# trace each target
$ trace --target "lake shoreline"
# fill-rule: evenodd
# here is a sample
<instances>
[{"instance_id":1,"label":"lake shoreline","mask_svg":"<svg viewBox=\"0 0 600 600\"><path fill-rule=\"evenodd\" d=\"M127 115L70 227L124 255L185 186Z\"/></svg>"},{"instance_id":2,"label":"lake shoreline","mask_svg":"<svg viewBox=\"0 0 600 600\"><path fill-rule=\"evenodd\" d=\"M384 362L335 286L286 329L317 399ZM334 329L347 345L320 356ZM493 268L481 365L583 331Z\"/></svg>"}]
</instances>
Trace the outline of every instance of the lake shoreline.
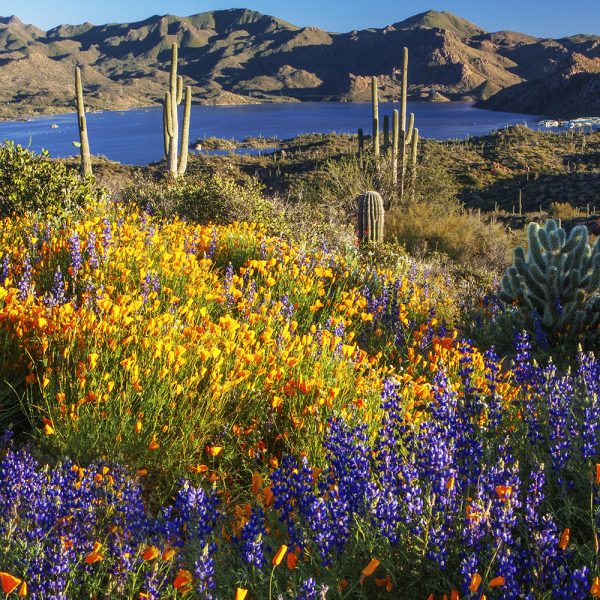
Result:
<instances>
[{"instance_id":1,"label":"lake shoreline","mask_svg":"<svg viewBox=\"0 0 600 600\"><path fill-rule=\"evenodd\" d=\"M199 143L203 150L210 146L210 139L229 140L232 144L218 144L223 151L242 147L244 140L251 138L275 141L294 138L302 134L337 133L355 135L360 127L369 136L372 127L371 106L368 102L354 103L305 102L301 103L271 103L236 105L193 104L189 138L192 144ZM92 153L123 164L144 165L161 160L164 148L162 109L160 105L149 105L133 109L109 111L89 111L87 117L88 131ZM523 124L536 129L540 116L495 112L473 107L471 102L432 103L424 100L409 101L408 110L415 114L415 122L422 137L440 140L459 139L482 135L511 125ZM0 120L0 140L8 139L38 152L43 148L48 150L51 156L59 158L77 154L75 147L79 139L75 110L73 111L31 116L25 121ZM382 115L391 114L397 103L381 102L380 108Z\"/></svg>"},{"instance_id":2,"label":"lake shoreline","mask_svg":"<svg viewBox=\"0 0 600 600\"><path fill-rule=\"evenodd\" d=\"M264 101L258 100L254 102L214 102L207 100L191 103L195 107L234 107L275 105L291 105L314 104L332 105L339 104L370 104L368 102L328 101L304 101L300 100ZM17 110L12 114L0 114L0 123L13 122L28 122L32 120L47 118L55 116L72 114L76 112L75 105L70 112L67 105L58 107L48 107L48 111L43 113L36 112L30 113ZM135 110L158 109L163 105L159 103L151 103L116 109L112 108L87 110L86 114L96 114L108 112L127 112ZM545 116L532 113L522 113L477 107L478 102L454 101L449 101L448 104L455 104L468 105L477 110L511 114L527 115L533 117L546 118ZM430 105L447 104L436 101L419 99L409 99L409 102L416 104Z\"/></svg>"}]
</instances>

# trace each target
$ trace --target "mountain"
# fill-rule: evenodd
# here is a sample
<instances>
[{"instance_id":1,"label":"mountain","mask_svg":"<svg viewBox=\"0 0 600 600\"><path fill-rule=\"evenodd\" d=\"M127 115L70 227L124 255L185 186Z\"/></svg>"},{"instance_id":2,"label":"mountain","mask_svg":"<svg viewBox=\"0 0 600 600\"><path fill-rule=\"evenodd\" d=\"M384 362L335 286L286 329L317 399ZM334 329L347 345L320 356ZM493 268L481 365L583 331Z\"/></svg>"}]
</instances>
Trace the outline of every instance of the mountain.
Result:
<instances>
[{"instance_id":1,"label":"mountain","mask_svg":"<svg viewBox=\"0 0 600 600\"><path fill-rule=\"evenodd\" d=\"M543 114L565 119L587 116L600 115L600 56L591 58L574 51L570 51L554 64L550 71L541 76L503 90L487 100L479 102L477 106L494 110L509 110L517 112ZM592 46L592 50L600 48L598 41L596 46Z\"/></svg>"},{"instance_id":2,"label":"mountain","mask_svg":"<svg viewBox=\"0 0 600 600\"><path fill-rule=\"evenodd\" d=\"M87 106L93 110L152 105L160 103L167 86L171 44L176 41L180 46L179 70L193 90L195 100L210 103L234 103L264 101L367 101L370 97L370 76L379 76L382 99L395 99L399 96L402 47L410 49L410 95L412 99L489 101L489 106L515 111L522 90L531 84L536 89L570 59L576 61L578 71L565 80L565 94L572 88L585 89L593 96L596 74L586 75L600 56L600 38L596 36L575 36L558 40L540 39L514 32L487 32L473 23L447 12L428 11L381 29L331 33L315 27L299 27L274 17L246 9L230 9L188 16L156 15L135 23L62 25L45 32L14 17L0 18L0 117L71 110L73 102L73 66L82 66ZM547 100L542 93L531 93L530 112L543 113L538 103Z\"/></svg>"},{"instance_id":3,"label":"mountain","mask_svg":"<svg viewBox=\"0 0 600 600\"><path fill-rule=\"evenodd\" d=\"M418 14L394 25L394 29L414 29L418 27L435 28L450 31L461 38L466 38L484 34L485 30L481 29L476 25L462 18L445 11L441 12L429 10L428 11Z\"/></svg>"}]
</instances>

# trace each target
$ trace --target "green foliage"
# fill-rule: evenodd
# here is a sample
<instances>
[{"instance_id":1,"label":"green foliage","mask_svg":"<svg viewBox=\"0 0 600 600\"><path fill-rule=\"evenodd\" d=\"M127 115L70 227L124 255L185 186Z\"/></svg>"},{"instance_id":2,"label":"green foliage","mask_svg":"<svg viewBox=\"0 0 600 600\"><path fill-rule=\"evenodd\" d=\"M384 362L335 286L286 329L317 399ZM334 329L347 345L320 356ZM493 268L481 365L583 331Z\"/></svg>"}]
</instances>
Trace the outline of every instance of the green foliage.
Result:
<instances>
[{"instance_id":1,"label":"green foliage","mask_svg":"<svg viewBox=\"0 0 600 600\"><path fill-rule=\"evenodd\" d=\"M236 222L259 222L269 231L278 232L285 228L282 211L278 207L263 196L263 185L254 178L248 177L240 182L215 173L199 177L190 177L174 181L147 185L143 189L133 188L125 191L125 198L149 210L154 214L169 218L179 216L194 222L204 224L210 223L225 224Z\"/></svg>"},{"instance_id":2,"label":"green foliage","mask_svg":"<svg viewBox=\"0 0 600 600\"><path fill-rule=\"evenodd\" d=\"M50 160L47 150L38 155L8 140L0 148L0 215L21 214L27 211L42 212L49 215L69 212L101 197L104 192L95 186L93 178L80 179L74 171L70 170L62 163Z\"/></svg>"},{"instance_id":3,"label":"green foliage","mask_svg":"<svg viewBox=\"0 0 600 600\"><path fill-rule=\"evenodd\" d=\"M389 212L386 227L387 240L403 244L408 252L418 255L425 255L431 252L444 254L462 264L484 266L491 271L501 272L509 262L511 241L503 227L497 224L483 222L477 215L461 209L458 203L450 201L444 204L440 203L436 204L417 202L406 207L396 207Z\"/></svg>"},{"instance_id":4,"label":"green foliage","mask_svg":"<svg viewBox=\"0 0 600 600\"><path fill-rule=\"evenodd\" d=\"M514 315L521 326L530 326L537 318L552 343L590 332L597 332L600 325L600 240L592 247L589 241L589 234L586 226L576 226L569 234L552 219L542 227L536 223L531 223L528 228L528 252L518 246L514 251L514 263L503 276L500 294L501 299L515 306Z\"/></svg>"}]
</instances>

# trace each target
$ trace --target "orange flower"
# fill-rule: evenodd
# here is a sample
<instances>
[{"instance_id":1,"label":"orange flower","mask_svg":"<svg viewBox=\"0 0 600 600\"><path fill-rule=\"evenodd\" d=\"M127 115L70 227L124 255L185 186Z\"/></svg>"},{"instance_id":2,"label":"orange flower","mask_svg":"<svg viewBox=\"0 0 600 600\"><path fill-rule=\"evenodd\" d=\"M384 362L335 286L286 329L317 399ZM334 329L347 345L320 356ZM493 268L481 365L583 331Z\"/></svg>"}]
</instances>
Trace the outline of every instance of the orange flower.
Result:
<instances>
[{"instance_id":1,"label":"orange flower","mask_svg":"<svg viewBox=\"0 0 600 600\"><path fill-rule=\"evenodd\" d=\"M135 433L138 434L142 431L142 423L139 419L135 424L134 429Z\"/></svg>"},{"instance_id":2,"label":"orange flower","mask_svg":"<svg viewBox=\"0 0 600 600\"><path fill-rule=\"evenodd\" d=\"M236 589L235 600L243 600L247 597L248 591L247 589L237 587L239 588Z\"/></svg>"},{"instance_id":3,"label":"orange flower","mask_svg":"<svg viewBox=\"0 0 600 600\"><path fill-rule=\"evenodd\" d=\"M458 590L454 589L451 592L450 600L459 600L459 594Z\"/></svg>"},{"instance_id":4,"label":"orange flower","mask_svg":"<svg viewBox=\"0 0 600 600\"><path fill-rule=\"evenodd\" d=\"M373 558L367 566L363 568L362 573L363 577L368 577L373 574L375 570L376 570L380 563L380 560Z\"/></svg>"},{"instance_id":5,"label":"orange flower","mask_svg":"<svg viewBox=\"0 0 600 600\"><path fill-rule=\"evenodd\" d=\"M153 546L149 546L143 551L142 556L143 557L145 561L151 561L156 559L159 555L159 550L157 547Z\"/></svg>"},{"instance_id":6,"label":"orange flower","mask_svg":"<svg viewBox=\"0 0 600 600\"><path fill-rule=\"evenodd\" d=\"M455 482L455 478L453 476L449 478L446 484L446 490L451 492L454 487Z\"/></svg>"},{"instance_id":7,"label":"orange flower","mask_svg":"<svg viewBox=\"0 0 600 600\"><path fill-rule=\"evenodd\" d=\"M600 464L596 464L595 468L596 472L596 476L595 481L597 485L600 484Z\"/></svg>"},{"instance_id":8,"label":"orange flower","mask_svg":"<svg viewBox=\"0 0 600 600\"><path fill-rule=\"evenodd\" d=\"M268 507L272 504L274 500L274 496L272 492L270 487L266 487L263 489L263 493L264 505Z\"/></svg>"},{"instance_id":9,"label":"orange flower","mask_svg":"<svg viewBox=\"0 0 600 600\"><path fill-rule=\"evenodd\" d=\"M176 589L180 589L190 584L193 579L192 575L189 570L180 569L173 583L173 587Z\"/></svg>"},{"instance_id":10,"label":"orange flower","mask_svg":"<svg viewBox=\"0 0 600 600\"><path fill-rule=\"evenodd\" d=\"M505 578L502 576L497 576L489 582L489 587L492 588L503 586L505 583Z\"/></svg>"},{"instance_id":11,"label":"orange flower","mask_svg":"<svg viewBox=\"0 0 600 600\"><path fill-rule=\"evenodd\" d=\"M273 566L278 566L282 561L287 552L288 548L284 543L283 546L282 544L273 558L272 561Z\"/></svg>"},{"instance_id":12,"label":"orange flower","mask_svg":"<svg viewBox=\"0 0 600 600\"><path fill-rule=\"evenodd\" d=\"M197 465L189 467L189 471L193 473L199 474L207 472L209 469L207 465L201 464L197 464Z\"/></svg>"},{"instance_id":13,"label":"orange flower","mask_svg":"<svg viewBox=\"0 0 600 600\"><path fill-rule=\"evenodd\" d=\"M559 547L561 550L565 550L569 543L570 537L570 530L569 528L565 528L562 533L560 539L559 543Z\"/></svg>"},{"instance_id":14,"label":"orange flower","mask_svg":"<svg viewBox=\"0 0 600 600\"><path fill-rule=\"evenodd\" d=\"M263 481L262 482L262 478L259 473L254 472L252 476L252 491L254 495L258 495L260 493Z\"/></svg>"},{"instance_id":15,"label":"orange flower","mask_svg":"<svg viewBox=\"0 0 600 600\"><path fill-rule=\"evenodd\" d=\"M170 547L168 547L163 550L162 555L161 557L163 561L167 561L171 560L174 556L176 552L174 548Z\"/></svg>"},{"instance_id":16,"label":"orange flower","mask_svg":"<svg viewBox=\"0 0 600 600\"><path fill-rule=\"evenodd\" d=\"M590 589L590 594L595 598L600 598L600 577L595 577L593 581L592 585Z\"/></svg>"},{"instance_id":17,"label":"orange flower","mask_svg":"<svg viewBox=\"0 0 600 600\"><path fill-rule=\"evenodd\" d=\"M208 455L214 458L218 456L221 452L223 449L223 447L217 446L206 446L205 449Z\"/></svg>"},{"instance_id":18,"label":"orange flower","mask_svg":"<svg viewBox=\"0 0 600 600\"><path fill-rule=\"evenodd\" d=\"M427 599L428 600L434 600L434 594L432 593L431 592Z\"/></svg>"},{"instance_id":19,"label":"orange flower","mask_svg":"<svg viewBox=\"0 0 600 600\"><path fill-rule=\"evenodd\" d=\"M477 592L482 580L482 577L477 573L475 573L472 577L469 587L470 592L473 593Z\"/></svg>"},{"instance_id":20,"label":"orange flower","mask_svg":"<svg viewBox=\"0 0 600 600\"><path fill-rule=\"evenodd\" d=\"M9 594L13 592L22 582L22 580L9 574L5 572L0 572L0 582L3 590L5 594Z\"/></svg>"},{"instance_id":21,"label":"orange flower","mask_svg":"<svg viewBox=\"0 0 600 600\"><path fill-rule=\"evenodd\" d=\"M510 497L512 493L512 486L498 485L495 489L499 499L503 502L507 502Z\"/></svg>"},{"instance_id":22,"label":"orange flower","mask_svg":"<svg viewBox=\"0 0 600 600\"><path fill-rule=\"evenodd\" d=\"M156 440L156 439L157 438L153 437L148 447L151 451L157 450L160 446Z\"/></svg>"},{"instance_id":23,"label":"orange flower","mask_svg":"<svg viewBox=\"0 0 600 600\"><path fill-rule=\"evenodd\" d=\"M102 544L98 542L95 542L93 548L92 552L87 555L85 559L85 562L90 565L103 560L103 556L100 552L101 547L102 549Z\"/></svg>"},{"instance_id":24,"label":"orange flower","mask_svg":"<svg viewBox=\"0 0 600 600\"><path fill-rule=\"evenodd\" d=\"M388 577L382 578L374 578L375 585L378 587L385 587L386 591L390 592L393 588L393 586L390 575L386 576Z\"/></svg>"},{"instance_id":25,"label":"orange flower","mask_svg":"<svg viewBox=\"0 0 600 600\"><path fill-rule=\"evenodd\" d=\"M28 587L26 582L24 580L19 591L18 596L20 598L24 598L27 596L28 592Z\"/></svg>"},{"instance_id":26,"label":"orange flower","mask_svg":"<svg viewBox=\"0 0 600 600\"><path fill-rule=\"evenodd\" d=\"M293 570L296 568L298 557L295 553L291 552L287 554L287 565L288 569Z\"/></svg>"}]
</instances>

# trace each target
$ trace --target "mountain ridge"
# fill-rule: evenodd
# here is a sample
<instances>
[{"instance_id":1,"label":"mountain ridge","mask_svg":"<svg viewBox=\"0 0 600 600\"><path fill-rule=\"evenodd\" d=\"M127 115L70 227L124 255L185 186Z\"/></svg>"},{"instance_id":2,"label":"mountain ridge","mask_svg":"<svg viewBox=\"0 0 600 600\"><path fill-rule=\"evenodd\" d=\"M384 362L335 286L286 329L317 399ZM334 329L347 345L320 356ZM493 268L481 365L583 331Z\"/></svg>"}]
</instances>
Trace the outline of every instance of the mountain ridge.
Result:
<instances>
[{"instance_id":1,"label":"mountain ridge","mask_svg":"<svg viewBox=\"0 0 600 600\"><path fill-rule=\"evenodd\" d=\"M314 27L301 27L262 13L244 8L205 12L185 17L158 14L133 23L62 24L45 32L13 16L0 18L0 117L71 109L73 100L72 73L74 65L83 68L86 101L90 110L116 109L159 104L166 88L172 42L180 44L180 72L193 90L195 100L207 103L281 101L368 101L370 76L380 76L383 100L395 99L399 96L402 47L410 50L410 99L476 101L482 106L507 110L518 103L508 90L528 90L531 84L556 76L558 65L580 55L577 71L570 76L571 86L600 55L600 36L577 35L559 40L537 38L516 32L490 32L450 12L426 11L380 29L366 29L337 34ZM541 94L533 95L530 112L547 114Z\"/></svg>"}]
</instances>

